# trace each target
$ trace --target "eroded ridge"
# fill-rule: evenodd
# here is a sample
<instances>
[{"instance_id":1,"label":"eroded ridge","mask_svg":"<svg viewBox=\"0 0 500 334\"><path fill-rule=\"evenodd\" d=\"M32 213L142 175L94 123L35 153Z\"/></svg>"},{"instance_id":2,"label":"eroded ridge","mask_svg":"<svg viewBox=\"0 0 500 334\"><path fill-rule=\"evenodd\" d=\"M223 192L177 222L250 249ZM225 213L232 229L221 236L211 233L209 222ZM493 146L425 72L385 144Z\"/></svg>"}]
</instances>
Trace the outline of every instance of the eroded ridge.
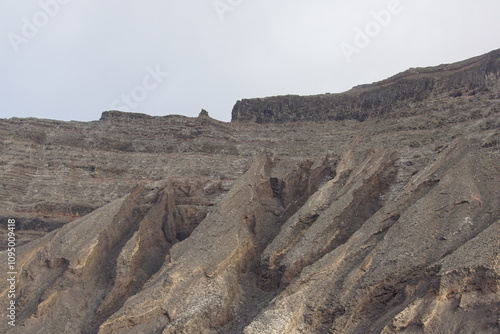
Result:
<instances>
[{"instance_id":1,"label":"eroded ridge","mask_svg":"<svg viewBox=\"0 0 500 334\"><path fill-rule=\"evenodd\" d=\"M0 222L15 217L17 249L16 328L0 321L1 333L97 333L268 334L463 333L499 333L500 188L500 93L497 50L489 54L456 64L411 70L374 85L362 86L336 97L353 108L339 109L326 98L310 109L316 98L272 98L249 103L258 107L237 122L225 123L212 119L205 110L196 118L177 116L158 117L114 111L104 112L101 121L84 123L31 119L0 120L0 190ZM2 286L0 303L7 306L9 290ZM328 106L335 115L347 114L338 119L321 111ZM6 268L6 251L0 252L0 267ZM371 113L358 120L356 110ZM260 113L269 118L251 119ZM0 234L3 250L6 233Z\"/></svg>"}]
</instances>

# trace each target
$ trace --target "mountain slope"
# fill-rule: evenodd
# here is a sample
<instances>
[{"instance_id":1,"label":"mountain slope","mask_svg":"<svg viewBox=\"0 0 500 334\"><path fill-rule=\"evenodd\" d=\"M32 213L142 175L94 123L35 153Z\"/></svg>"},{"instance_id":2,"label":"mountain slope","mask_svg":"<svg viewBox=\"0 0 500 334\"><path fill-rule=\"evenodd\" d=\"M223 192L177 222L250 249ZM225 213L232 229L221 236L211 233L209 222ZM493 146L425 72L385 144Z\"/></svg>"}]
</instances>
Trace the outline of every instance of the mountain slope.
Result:
<instances>
[{"instance_id":1,"label":"mountain slope","mask_svg":"<svg viewBox=\"0 0 500 334\"><path fill-rule=\"evenodd\" d=\"M100 121L85 123L30 119L0 120L0 181L3 191L0 213L2 222L14 217L18 227L16 328L0 322L1 333L361 333L497 333L500 328L499 258L500 206L500 99L497 51L462 62L429 69L412 70L376 84L360 87L332 98L363 104L364 97L382 96L391 109L380 114L374 106L356 110L367 116L359 118L334 103L334 115L315 100L323 97L280 97L240 102L234 107L242 112L230 123L217 122L202 112L197 119L178 116L155 117L114 111L104 112ZM417 83L431 81L432 86L423 99L415 101ZM1 304L9 303L8 287L2 285ZM0 255L0 266L7 268L6 251Z\"/></svg>"}]
</instances>

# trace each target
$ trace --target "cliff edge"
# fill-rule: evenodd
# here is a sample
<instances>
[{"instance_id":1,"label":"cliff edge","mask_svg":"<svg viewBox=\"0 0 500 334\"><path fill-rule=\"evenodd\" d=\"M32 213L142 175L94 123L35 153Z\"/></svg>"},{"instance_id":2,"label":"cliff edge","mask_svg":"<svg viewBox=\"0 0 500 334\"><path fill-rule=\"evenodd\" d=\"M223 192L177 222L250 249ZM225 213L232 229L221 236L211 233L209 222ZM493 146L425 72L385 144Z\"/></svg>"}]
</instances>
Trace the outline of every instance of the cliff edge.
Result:
<instances>
[{"instance_id":1,"label":"cliff edge","mask_svg":"<svg viewBox=\"0 0 500 334\"><path fill-rule=\"evenodd\" d=\"M411 69L382 81L371 84L357 86L345 93L307 96L290 95L264 98L244 99L236 103L232 111L232 122L277 123L304 121L320 122L325 121L355 120L360 121L389 114L395 115L403 115L417 111L422 112L434 99L443 99L480 94L497 93L500 85L500 49L478 57L452 64L426 68L419 68Z\"/></svg>"}]
</instances>

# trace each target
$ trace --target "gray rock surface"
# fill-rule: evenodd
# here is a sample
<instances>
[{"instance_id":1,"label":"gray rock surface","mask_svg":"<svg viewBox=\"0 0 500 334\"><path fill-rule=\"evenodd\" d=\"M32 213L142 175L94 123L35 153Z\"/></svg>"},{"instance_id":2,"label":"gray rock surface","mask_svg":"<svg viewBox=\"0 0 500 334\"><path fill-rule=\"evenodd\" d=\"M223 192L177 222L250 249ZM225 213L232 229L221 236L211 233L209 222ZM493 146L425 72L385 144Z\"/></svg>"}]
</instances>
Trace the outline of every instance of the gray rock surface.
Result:
<instances>
[{"instance_id":1,"label":"gray rock surface","mask_svg":"<svg viewBox=\"0 0 500 334\"><path fill-rule=\"evenodd\" d=\"M498 77L500 73L500 50L495 50L485 55L457 63L428 68L409 70L382 81L367 85L360 85L344 93L303 96L291 95L265 98L245 99L237 102L232 111L232 122L279 123L297 121L312 121L317 122L333 120L338 121L352 119L360 121L389 114L393 116L410 112L415 113L436 99L455 98L465 96L472 96L484 92L498 92Z\"/></svg>"}]
</instances>

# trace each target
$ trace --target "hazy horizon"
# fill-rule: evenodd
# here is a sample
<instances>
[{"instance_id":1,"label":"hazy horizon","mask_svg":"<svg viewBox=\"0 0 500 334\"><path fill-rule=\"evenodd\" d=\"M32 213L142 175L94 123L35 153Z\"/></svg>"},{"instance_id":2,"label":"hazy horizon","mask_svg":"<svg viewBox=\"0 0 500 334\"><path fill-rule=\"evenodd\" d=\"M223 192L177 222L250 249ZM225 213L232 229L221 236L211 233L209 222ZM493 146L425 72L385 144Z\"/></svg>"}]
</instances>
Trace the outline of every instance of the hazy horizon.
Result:
<instances>
[{"instance_id":1,"label":"hazy horizon","mask_svg":"<svg viewBox=\"0 0 500 334\"><path fill-rule=\"evenodd\" d=\"M447 0L437 3L426 0L417 3L406 0L372 1L364 0L356 2L316 0L306 3L299 1L194 0L183 2L148 0L141 2L111 0L105 3L89 0L84 3L70 0L29 0L21 3L8 2L0 14L2 76L0 82L3 97L0 101L0 118L25 117L83 121L98 120L103 111L114 109L157 116L176 114L196 117L201 109L206 109L211 117L224 121L230 121L232 107L237 100L280 95L309 95L344 92L357 85L379 81L413 67L424 67L456 62L487 53L500 47L498 41L500 2L487 0L473 2Z\"/></svg>"}]
</instances>

